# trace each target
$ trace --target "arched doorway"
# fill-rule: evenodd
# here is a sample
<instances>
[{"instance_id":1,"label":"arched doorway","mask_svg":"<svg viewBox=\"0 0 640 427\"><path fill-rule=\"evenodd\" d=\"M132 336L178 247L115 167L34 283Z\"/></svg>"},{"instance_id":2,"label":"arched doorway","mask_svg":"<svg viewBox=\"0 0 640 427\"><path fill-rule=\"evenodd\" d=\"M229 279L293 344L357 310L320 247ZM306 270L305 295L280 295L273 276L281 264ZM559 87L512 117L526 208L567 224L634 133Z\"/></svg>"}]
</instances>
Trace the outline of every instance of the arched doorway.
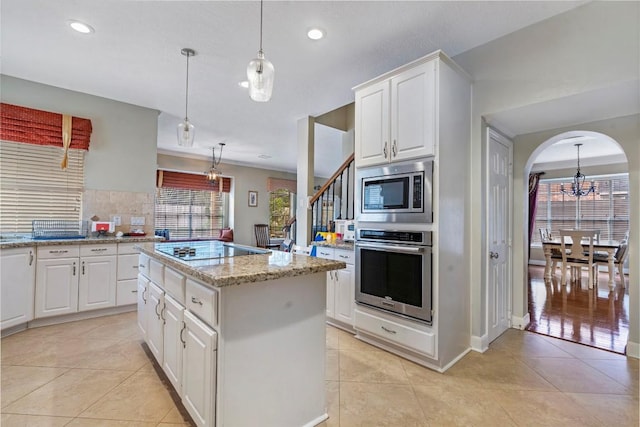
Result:
<instances>
[{"instance_id":1,"label":"arched doorway","mask_svg":"<svg viewBox=\"0 0 640 427\"><path fill-rule=\"evenodd\" d=\"M525 177L532 173L543 173L538 192L537 211L531 239L527 230L523 254L530 253L525 262L528 277L525 282L530 320L528 330L559 338L613 351L624 353L629 331L629 297L628 290L620 279L614 281L611 291L608 286L608 267L599 276L599 286L589 290L586 279L562 284L561 275L566 273L561 269L546 277L538 229L549 229L557 239L559 229L575 228L602 231L602 239L620 241L629 229L629 179L627 159L622 146L609 136L598 132L575 130L554 135L538 145L531 153L524 168ZM586 176L585 189L593 186L595 191L586 196L576 197L560 191L564 183L566 193L577 167L576 148L581 149L580 156L582 171ZM530 209L529 201L525 199L525 210Z\"/></svg>"}]
</instances>

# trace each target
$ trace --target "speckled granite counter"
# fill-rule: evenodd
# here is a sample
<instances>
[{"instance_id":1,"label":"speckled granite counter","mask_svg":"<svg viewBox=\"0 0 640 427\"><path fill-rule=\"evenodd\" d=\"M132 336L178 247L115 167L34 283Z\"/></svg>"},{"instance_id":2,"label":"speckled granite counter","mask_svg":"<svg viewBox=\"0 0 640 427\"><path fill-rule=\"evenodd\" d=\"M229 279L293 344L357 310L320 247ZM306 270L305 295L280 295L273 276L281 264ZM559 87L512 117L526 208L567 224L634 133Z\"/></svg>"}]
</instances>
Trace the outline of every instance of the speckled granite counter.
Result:
<instances>
[{"instance_id":1,"label":"speckled granite counter","mask_svg":"<svg viewBox=\"0 0 640 427\"><path fill-rule=\"evenodd\" d=\"M337 241L333 243L329 243L325 241L314 241L316 242L312 242L312 245L323 247L333 248L338 249L354 251L354 242L344 241Z\"/></svg>"},{"instance_id":2,"label":"speckled granite counter","mask_svg":"<svg viewBox=\"0 0 640 427\"><path fill-rule=\"evenodd\" d=\"M123 243L154 242L161 241L162 237L150 236L124 237L119 238L115 237L107 236L105 237L92 237L76 239L42 240L35 240L31 238L17 238L13 239L9 238L4 238L4 240L0 240L0 249L16 248L34 246L74 245L78 244L82 245L87 244Z\"/></svg>"},{"instance_id":3,"label":"speckled granite counter","mask_svg":"<svg viewBox=\"0 0 640 427\"><path fill-rule=\"evenodd\" d=\"M155 243L144 243L137 246L141 252L159 261L168 266L193 277L206 284L216 287L222 287L247 283L260 282L282 278L306 275L345 268L346 264L342 262L277 251L273 251L268 254L259 254L238 256L229 258L220 258L190 261L186 261L155 251Z\"/></svg>"}]
</instances>

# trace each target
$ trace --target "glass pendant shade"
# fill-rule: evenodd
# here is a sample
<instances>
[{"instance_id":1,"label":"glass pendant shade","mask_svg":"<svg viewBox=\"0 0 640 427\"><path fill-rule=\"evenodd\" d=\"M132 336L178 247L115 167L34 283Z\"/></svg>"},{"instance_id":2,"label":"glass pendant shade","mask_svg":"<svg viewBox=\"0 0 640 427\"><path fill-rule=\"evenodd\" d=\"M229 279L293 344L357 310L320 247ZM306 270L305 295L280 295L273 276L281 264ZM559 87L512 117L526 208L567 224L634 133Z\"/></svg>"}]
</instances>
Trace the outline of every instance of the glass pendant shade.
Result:
<instances>
[{"instance_id":1,"label":"glass pendant shade","mask_svg":"<svg viewBox=\"0 0 640 427\"><path fill-rule=\"evenodd\" d=\"M249 83L249 94L252 100L259 102L265 102L269 101L272 95L275 72L274 67L271 62L265 59L263 52L259 50L258 57L252 60L247 67L247 76Z\"/></svg>"},{"instance_id":2,"label":"glass pendant shade","mask_svg":"<svg viewBox=\"0 0 640 427\"><path fill-rule=\"evenodd\" d=\"M178 145L182 147L192 147L194 143L195 129L194 125L189 122L186 117L182 122L178 124L177 129Z\"/></svg>"}]
</instances>

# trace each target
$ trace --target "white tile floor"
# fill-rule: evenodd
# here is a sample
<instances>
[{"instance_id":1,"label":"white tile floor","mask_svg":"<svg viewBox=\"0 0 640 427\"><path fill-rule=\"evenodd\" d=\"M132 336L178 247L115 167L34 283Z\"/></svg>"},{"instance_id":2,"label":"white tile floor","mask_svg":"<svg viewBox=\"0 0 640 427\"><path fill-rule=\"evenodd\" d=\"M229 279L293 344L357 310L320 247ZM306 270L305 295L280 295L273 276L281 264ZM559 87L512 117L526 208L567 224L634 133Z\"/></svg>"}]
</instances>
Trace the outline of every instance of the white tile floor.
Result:
<instances>
[{"instance_id":1,"label":"white tile floor","mask_svg":"<svg viewBox=\"0 0 640 427\"><path fill-rule=\"evenodd\" d=\"M579 426L639 426L639 371L638 360L527 332L510 330L497 340L485 354L471 352L444 374L440 374L359 341L346 332L327 327L327 401L330 418L322 426ZM190 421L182 415L180 405L175 403L142 348L135 322L135 312L113 316L33 329L1 339L1 423L3 427L24 426L165 426L190 425Z\"/></svg>"}]
</instances>

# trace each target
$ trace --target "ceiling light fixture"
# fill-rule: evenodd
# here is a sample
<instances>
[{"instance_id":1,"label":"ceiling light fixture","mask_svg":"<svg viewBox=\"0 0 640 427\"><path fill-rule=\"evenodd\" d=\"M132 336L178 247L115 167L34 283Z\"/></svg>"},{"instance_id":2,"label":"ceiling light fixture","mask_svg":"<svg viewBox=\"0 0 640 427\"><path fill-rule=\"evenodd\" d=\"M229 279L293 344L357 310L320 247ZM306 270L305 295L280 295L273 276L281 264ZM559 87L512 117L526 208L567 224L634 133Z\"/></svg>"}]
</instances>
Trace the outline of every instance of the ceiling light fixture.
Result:
<instances>
[{"instance_id":1,"label":"ceiling light fixture","mask_svg":"<svg viewBox=\"0 0 640 427\"><path fill-rule=\"evenodd\" d=\"M192 147L194 142L195 130L194 125L188 121L188 105L189 83L189 58L196 55L195 50L188 48L183 48L180 53L187 57L186 62L186 80L185 103L185 117L183 121L179 123L177 129L178 145L184 147Z\"/></svg>"},{"instance_id":2,"label":"ceiling light fixture","mask_svg":"<svg viewBox=\"0 0 640 427\"><path fill-rule=\"evenodd\" d=\"M272 95L274 80L274 67L271 62L265 59L262 47L262 35L263 13L263 1L260 1L260 46L257 57L250 62L247 68L247 75L249 83L249 94L252 100L259 102L265 102L269 101Z\"/></svg>"},{"instance_id":3,"label":"ceiling light fixture","mask_svg":"<svg viewBox=\"0 0 640 427\"><path fill-rule=\"evenodd\" d=\"M90 26L89 25L79 21L75 20L70 20L72 21L68 21L69 26L74 30L77 32L84 34L89 34L94 32L94 29Z\"/></svg>"},{"instance_id":4,"label":"ceiling light fixture","mask_svg":"<svg viewBox=\"0 0 640 427\"><path fill-rule=\"evenodd\" d=\"M579 156L581 143L574 144L577 148L577 172L573 179L571 186L571 190L565 190L564 185L565 184L561 184L560 189L562 193L573 196L578 197L582 197L587 195L592 192L596 193L595 192L595 184L593 180L590 182L590 186L583 190L584 181L585 183L586 176L581 173L580 168L580 158Z\"/></svg>"},{"instance_id":5,"label":"ceiling light fixture","mask_svg":"<svg viewBox=\"0 0 640 427\"><path fill-rule=\"evenodd\" d=\"M314 40L318 40L323 38L325 34L324 31L318 28L313 28L308 31L307 35L309 39Z\"/></svg>"},{"instance_id":6,"label":"ceiling light fixture","mask_svg":"<svg viewBox=\"0 0 640 427\"><path fill-rule=\"evenodd\" d=\"M212 147L212 162L211 167L208 171L204 172L208 181L213 184L214 182L218 180L220 176L220 172L217 168L221 161L223 147L227 144L223 143L219 143L220 151L218 159L216 159L215 150L215 146Z\"/></svg>"}]
</instances>

